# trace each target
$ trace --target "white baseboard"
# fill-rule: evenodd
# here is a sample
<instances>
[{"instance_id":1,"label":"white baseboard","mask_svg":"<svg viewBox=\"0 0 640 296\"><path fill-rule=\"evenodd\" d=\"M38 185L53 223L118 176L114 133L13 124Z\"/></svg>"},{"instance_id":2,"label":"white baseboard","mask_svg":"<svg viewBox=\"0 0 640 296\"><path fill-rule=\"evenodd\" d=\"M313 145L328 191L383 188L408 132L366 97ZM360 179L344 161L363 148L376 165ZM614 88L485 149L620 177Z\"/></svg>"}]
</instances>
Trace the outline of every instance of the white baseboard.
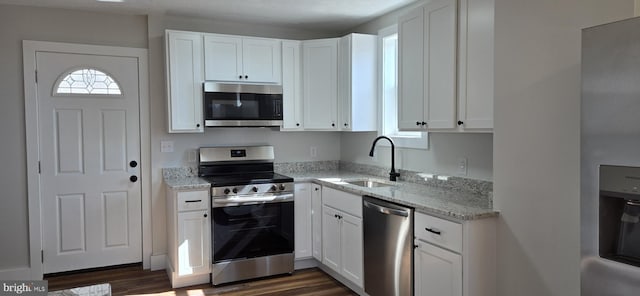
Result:
<instances>
[{"instance_id":1,"label":"white baseboard","mask_svg":"<svg viewBox=\"0 0 640 296\"><path fill-rule=\"evenodd\" d=\"M152 255L150 258L151 264L151 271L162 270L164 270L166 267L166 255L164 254L160 254L162 255Z\"/></svg>"},{"instance_id":2,"label":"white baseboard","mask_svg":"<svg viewBox=\"0 0 640 296\"><path fill-rule=\"evenodd\" d=\"M21 268L8 269L0 270L0 280L41 280L39 279L32 279L31 276L31 272L30 268L26 267L19 267Z\"/></svg>"}]
</instances>

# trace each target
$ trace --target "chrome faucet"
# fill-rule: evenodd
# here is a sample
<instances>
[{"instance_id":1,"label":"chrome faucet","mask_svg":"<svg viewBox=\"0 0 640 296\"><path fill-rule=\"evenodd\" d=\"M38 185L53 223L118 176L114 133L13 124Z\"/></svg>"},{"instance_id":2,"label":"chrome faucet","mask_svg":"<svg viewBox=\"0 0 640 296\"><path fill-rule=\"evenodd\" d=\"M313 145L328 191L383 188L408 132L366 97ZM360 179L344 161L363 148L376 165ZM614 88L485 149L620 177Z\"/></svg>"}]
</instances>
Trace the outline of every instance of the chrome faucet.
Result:
<instances>
[{"instance_id":1,"label":"chrome faucet","mask_svg":"<svg viewBox=\"0 0 640 296\"><path fill-rule=\"evenodd\" d=\"M389 138L385 136L378 136L373 142L369 155L371 157L375 156L374 155L375 146L378 140L383 139L385 139L389 141L391 145L391 170L389 174L389 180L392 181L396 181L397 177L401 175L395 171L395 147L393 141Z\"/></svg>"}]
</instances>

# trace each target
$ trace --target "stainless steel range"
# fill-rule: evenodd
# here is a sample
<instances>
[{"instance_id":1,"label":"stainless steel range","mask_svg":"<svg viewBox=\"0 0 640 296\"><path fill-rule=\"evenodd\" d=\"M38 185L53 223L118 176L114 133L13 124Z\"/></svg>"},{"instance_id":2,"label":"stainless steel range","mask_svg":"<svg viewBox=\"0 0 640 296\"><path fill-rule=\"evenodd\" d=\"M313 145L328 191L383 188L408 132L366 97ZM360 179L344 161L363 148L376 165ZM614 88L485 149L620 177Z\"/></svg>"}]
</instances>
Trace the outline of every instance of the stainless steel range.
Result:
<instances>
[{"instance_id":1,"label":"stainless steel range","mask_svg":"<svg viewBox=\"0 0 640 296\"><path fill-rule=\"evenodd\" d=\"M211 184L212 225L211 229L213 261L212 281L214 285L253 278L294 272L294 187L292 178L273 172L274 150L272 146L251 146L249 147L215 147L199 148L199 176L208 180Z\"/></svg>"}]
</instances>

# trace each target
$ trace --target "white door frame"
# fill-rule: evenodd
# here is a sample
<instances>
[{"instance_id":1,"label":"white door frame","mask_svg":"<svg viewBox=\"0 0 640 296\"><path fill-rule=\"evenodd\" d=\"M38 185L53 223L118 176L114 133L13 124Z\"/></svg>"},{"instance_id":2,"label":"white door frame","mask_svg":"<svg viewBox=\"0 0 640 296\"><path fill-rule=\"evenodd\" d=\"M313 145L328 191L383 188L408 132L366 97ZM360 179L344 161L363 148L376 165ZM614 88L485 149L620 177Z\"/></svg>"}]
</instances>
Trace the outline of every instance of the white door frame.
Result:
<instances>
[{"instance_id":1,"label":"white door frame","mask_svg":"<svg viewBox=\"0 0 640 296\"><path fill-rule=\"evenodd\" d=\"M31 279L43 279L43 265L41 260L42 240L40 180L39 169L39 151L40 147L38 131L39 123L36 77L36 53L41 51L81 54L90 54L138 58L140 114L140 162L142 217L142 250L143 268L149 269L152 251L151 208L150 121L149 106L148 57L148 49L63 43L23 40L23 55L25 110L27 167L28 209L29 221L29 251Z\"/></svg>"}]
</instances>

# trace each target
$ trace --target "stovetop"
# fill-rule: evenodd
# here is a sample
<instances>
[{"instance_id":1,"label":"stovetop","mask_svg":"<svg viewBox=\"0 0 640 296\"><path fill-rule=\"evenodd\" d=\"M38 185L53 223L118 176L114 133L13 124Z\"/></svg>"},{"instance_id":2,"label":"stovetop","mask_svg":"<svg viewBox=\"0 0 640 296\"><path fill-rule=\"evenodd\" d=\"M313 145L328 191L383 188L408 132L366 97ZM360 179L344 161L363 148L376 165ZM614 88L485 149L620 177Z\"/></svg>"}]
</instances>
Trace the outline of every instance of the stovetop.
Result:
<instances>
[{"instance_id":1,"label":"stovetop","mask_svg":"<svg viewBox=\"0 0 640 296\"><path fill-rule=\"evenodd\" d=\"M287 176L272 172L253 172L255 173L233 174L214 176L207 176L201 177L208 181L212 184L212 187L234 186L243 185L261 184L276 183L284 183L293 182L293 178Z\"/></svg>"}]
</instances>

